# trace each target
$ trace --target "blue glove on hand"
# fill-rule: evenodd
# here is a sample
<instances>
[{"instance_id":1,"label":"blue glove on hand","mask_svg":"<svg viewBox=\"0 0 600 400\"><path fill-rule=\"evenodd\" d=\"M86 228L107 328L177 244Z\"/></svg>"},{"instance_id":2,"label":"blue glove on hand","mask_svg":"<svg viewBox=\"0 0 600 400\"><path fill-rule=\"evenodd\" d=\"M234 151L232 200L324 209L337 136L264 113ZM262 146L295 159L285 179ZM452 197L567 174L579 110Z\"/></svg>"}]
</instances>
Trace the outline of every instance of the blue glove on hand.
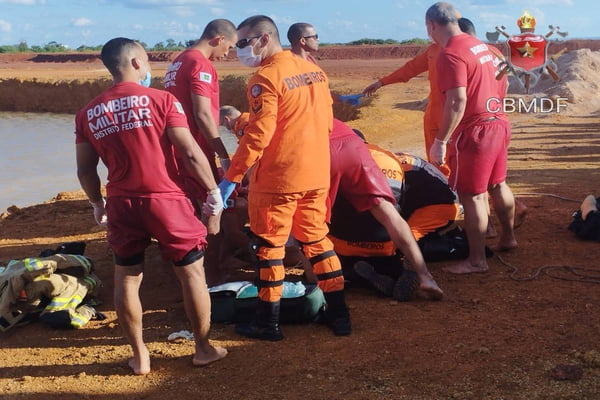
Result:
<instances>
[{"instance_id":1,"label":"blue glove on hand","mask_svg":"<svg viewBox=\"0 0 600 400\"><path fill-rule=\"evenodd\" d=\"M230 181L224 178L223 179L219 184L218 186L220 190L221 194L223 200L224 208L227 208L226 204L228 199L231 195L235 189L236 183Z\"/></svg>"},{"instance_id":2,"label":"blue glove on hand","mask_svg":"<svg viewBox=\"0 0 600 400\"><path fill-rule=\"evenodd\" d=\"M366 96L362 93L358 94L344 95L339 95L338 97L340 102L349 104L353 106L358 106L360 98Z\"/></svg>"}]
</instances>

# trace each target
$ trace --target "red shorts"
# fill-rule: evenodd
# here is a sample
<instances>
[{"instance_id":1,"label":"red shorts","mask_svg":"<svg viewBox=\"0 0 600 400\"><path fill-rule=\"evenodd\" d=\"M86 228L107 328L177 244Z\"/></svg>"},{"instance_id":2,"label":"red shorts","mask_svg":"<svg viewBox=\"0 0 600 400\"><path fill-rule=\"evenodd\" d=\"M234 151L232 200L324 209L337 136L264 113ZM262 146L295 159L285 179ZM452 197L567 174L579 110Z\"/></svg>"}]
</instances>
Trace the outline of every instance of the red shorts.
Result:
<instances>
[{"instance_id":1,"label":"red shorts","mask_svg":"<svg viewBox=\"0 0 600 400\"><path fill-rule=\"evenodd\" d=\"M328 201L328 222L330 218L330 211L338 195L344 197L353 207L358 212L368 211L385 199L395 204L395 199L385 176L373 158L367 146L357 135L351 135L330 140L331 160L331 180Z\"/></svg>"},{"instance_id":2,"label":"red shorts","mask_svg":"<svg viewBox=\"0 0 600 400\"><path fill-rule=\"evenodd\" d=\"M507 172L507 152L511 135L510 122L498 119L493 119L467 128L454 134L448 146L448 161L450 169L449 185L454 191L472 194L478 194L486 192L489 186L505 181Z\"/></svg>"},{"instance_id":3,"label":"red shorts","mask_svg":"<svg viewBox=\"0 0 600 400\"><path fill-rule=\"evenodd\" d=\"M158 242L162 256L165 260L179 261L190 251L204 248L206 241L206 229L196 215L189 199L184 197L175 199L129 197L110 197L107 201L108 231L108 243L115 254L121 258L128 258L144 252L153 236Z\"/></svg>"}]
</instances>

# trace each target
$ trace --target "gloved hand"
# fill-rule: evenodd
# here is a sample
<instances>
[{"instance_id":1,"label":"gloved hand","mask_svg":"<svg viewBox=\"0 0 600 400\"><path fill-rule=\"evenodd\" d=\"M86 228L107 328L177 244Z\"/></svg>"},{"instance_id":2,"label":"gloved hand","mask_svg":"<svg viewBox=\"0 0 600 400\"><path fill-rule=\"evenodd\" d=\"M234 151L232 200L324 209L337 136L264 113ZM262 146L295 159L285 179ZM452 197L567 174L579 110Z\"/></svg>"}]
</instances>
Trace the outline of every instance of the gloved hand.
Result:
<instances>
[{"instance_id":1,"label":"gloved hand","mask_svg":"<svg viewBox=\"0 0 600 400\"><path fill-rule=\"evenodd\" d=\"M222 211L224 207L223 200L221 196L221 191L218 186L208 192L206 200L203 205L203 213L207 215L211 215L216 216Z\"/></svg>"},{"instance_id":2,"label":"gloved hand","mask_svg":"<svg viewBox=\"0 0 600 400\"><path fill-rule=\"evenodd\" d=\"M338 98L340 102L348 104L355 106L358 106L360 98L366 96L362 93L358 94L344 95L339 95Z\"/></svg>"},{"instance_id":3,"label":"gloved hand","mask_svg":"<svg viewBox=\"0 0 600 400\"><path fill-rule=\"evenodd\" d=\"M93 208L94 212L94 217L97 224L102 227L106 228L107 224L107 217L106 213L105 206L106 203L104 199L102 199L96 202L90 202Z\"/></svg>"},{"instance_id":4,"label":"gloved hand","mask_svg":"<svg viewBox=\"0 0 600 400\"><path fill-rule=\"evenodd\" d=\"M231 160L228 158L219 158L220 164L222 169L225 174L230 167L231 165Z\"/></svg>"},{"instance_id":5,"label":"gloved hand","mask_svg":"<svg viewBox=\"0 0 600 400\"><path fill-rule=\"evenodd\" d=\"M435 138L435 139L429 151L429 158L431 163L435 165L440 166L444 164L445 156L446 154L447 142Z\"/></svg>"},{"instance_id":6,"label":"gloved hand","mask_svg":"<svg viewBox=\"0 0 600 400\"><path fill-rule=\"evenodd\" d=\"M225 204L231 195L235 189L236 183L230 181L224 178L223 179L219 184L218 187L220 190L222 198L222 203ZM227 209L226 205L223 207Z\"/></svg>"}]
</instances>

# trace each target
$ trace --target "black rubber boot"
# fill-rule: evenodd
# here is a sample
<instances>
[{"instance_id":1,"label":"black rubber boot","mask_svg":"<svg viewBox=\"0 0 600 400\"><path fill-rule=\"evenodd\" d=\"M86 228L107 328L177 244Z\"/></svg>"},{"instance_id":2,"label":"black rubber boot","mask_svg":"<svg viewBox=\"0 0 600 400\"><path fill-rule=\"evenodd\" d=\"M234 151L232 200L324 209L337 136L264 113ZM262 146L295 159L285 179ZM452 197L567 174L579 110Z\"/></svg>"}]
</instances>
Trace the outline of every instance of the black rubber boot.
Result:
<instances>
[{"instance_id":1,"label":"black rubber boot","mask_svg":"<svg viewBox=\"0 0 600 400\"><path fill-rule=\"evenodd\" d=\"M251 323L238 323L235 328L235 331L239 334L251 338L270 341L281 341L284 337L279 327L280 301L274 302L266 302L258 299L255 318Z\"/></svg>"},{"instance_id":2,"label":"black rubber boot","mask_svg":"<svg viewBox=\"0 0 600 400\"><path fill-rule=\"evenodd\" d=\"M404 269L403 273L395 283L393 289L392 297L396 300L402 302L406 302L415 299L417 295L417 291L419 287L419 280L417 274L413 271L408 269Z\"/></svg>"},{"instance_id":3,"label":"black rubber boot","mask_svg":"<svg viewBox=\"0 0 600 400\"><path fill-rule=\"evenodd\" d=\"M351 334L351 325L349 313L345 300L343 291L336 291L334 292L323 293L327 302L327 308L325 312L324 319L327 324L333 331L336 336L346 336Z\"/></svg>"},{"instance_id":4,"label":"black rubber boot","mask_svg":"<svg viewBox=\"0 0 600 400\"><path fill-rule=\"evenodd\" d=\"M372 265L364 261L357 261L353 266L354 271L357 275L365 280L375 289L379 292L388 297L392 296L395 281L392 277L385 275L377 273Z\"/></svg>"}]
</instances>

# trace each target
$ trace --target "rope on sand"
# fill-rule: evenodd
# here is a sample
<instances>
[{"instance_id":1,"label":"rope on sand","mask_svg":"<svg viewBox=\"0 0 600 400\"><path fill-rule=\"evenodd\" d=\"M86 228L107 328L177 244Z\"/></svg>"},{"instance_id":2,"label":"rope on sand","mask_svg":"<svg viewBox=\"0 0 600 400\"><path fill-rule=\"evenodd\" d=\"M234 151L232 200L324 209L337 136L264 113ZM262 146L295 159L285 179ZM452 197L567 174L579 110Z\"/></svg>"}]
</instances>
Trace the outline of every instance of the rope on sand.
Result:
<instances>
[{"instance_id":1,"label":"rope on sand","mask_svg":"<svg viewBox=\"0 0 600 400\"><path fill-rule=\"evenodd\" d=\"M504 260L500 255L496 254L495 255L501 263L510 268L509 272L509 276L512 280L521 282L524 281L531 281L544 274L554 279L586 283L600 284L600 270L591 268L577 267L567 265L559 266L543 266L538 268L533 274L528 277L520 278L515 276L519 271L517 267ZM559 271L571 274L571 276L563 276L551 274L550 271Z\"/></svg>"},{"instance_id":2,"label":"rope on sand","mask_svg":"<svg viewBox=\"0 0 600 400\"><path fill-rule=\"evenodd\" d=\"M528 195L544 196L557 198L562 200L574 202L579 203L581 203L581 200L578 200L570 198L560 196L555 194L549 193L543 193L529 192L526 192L522 193L515 193L515 196Z\"/></svg>"}]
</instances>

